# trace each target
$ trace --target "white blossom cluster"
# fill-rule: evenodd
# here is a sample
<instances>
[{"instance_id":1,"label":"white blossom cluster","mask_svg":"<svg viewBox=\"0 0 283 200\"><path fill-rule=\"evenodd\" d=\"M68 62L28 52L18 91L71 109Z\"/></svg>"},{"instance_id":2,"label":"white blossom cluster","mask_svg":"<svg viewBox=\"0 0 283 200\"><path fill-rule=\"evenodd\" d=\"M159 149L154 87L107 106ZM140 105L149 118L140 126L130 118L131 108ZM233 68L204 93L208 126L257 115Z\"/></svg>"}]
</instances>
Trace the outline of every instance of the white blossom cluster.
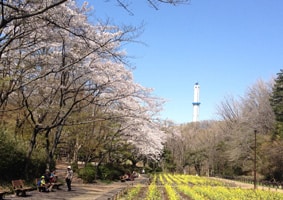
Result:
<instances>
[{"instance_id":1,"label":"white blossom cluster","mask_svg":"<svg viewBox=\"0 0 283 200\"><path fill-rule=\"evenodd\" d=\"M75 1L68 0L41 13L41 10L57 1L22 1L22 6L15 1L11 1L11 6L5 8L6 19L12 19L1 27L0 69L2 83L1 106L5 100L16 109L20 108L23 116L18 120L23 122L27 119L36 131L49 131L61 126L70 125L75 115L81 112L89 112L89 116L93 116L94 107L99 108L100 118L106 120L114 120L123 128L122 135L139 149L140 153L155 158L161 153L165 136L155 118L162 106L162 100L151 95L152 90L135 83L131 69L127 69L125 52L121 47L123 43L131 41L131 32L135 31L128 26L124 29L107 23L99 22L93 25L88 20L87 13L89 9L86 3L81 8L77 7ZM87 117L76 121L83 123L91 119ZM17 14L13 14L12 3L14 7L19 7ZM19 15L26 16L20 19ZM26 13L36 13L31 15ZM60 138L60 134L55 137Z\"/></svg>"}]
</instances>

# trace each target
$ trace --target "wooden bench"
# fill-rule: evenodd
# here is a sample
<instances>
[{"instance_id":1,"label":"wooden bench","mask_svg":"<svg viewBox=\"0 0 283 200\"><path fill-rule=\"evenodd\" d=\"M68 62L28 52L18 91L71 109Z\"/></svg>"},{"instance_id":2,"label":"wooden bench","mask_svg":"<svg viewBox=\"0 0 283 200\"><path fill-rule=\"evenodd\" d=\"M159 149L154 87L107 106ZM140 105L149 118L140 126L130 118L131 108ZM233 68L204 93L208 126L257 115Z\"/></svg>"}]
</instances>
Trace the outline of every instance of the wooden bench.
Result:
<instances>
[{"instance_id":1,"label":"wooden bench","mask_svg":"<svg viewBox=\"0 0 283 200\"><path fill-rule=\"evenodd\" d=\"M126 175L128 176L123 175L125 176L120 176L120 178L121 182L130 181L134 181L134 177L132 175L130 176Z\"/></svg>"},{"instance_id":2,"label":"wooden bench","mask_svg":"<svg viewBox=\"0 0 283 200\"><path fill-rule=\"evenodd\" d=\"M8 192L2 191L0 191L0 200L3 200L3 196Z\"/></svg>"},{"instance_id":3,"label":"wooden bench","mask_svg":"<svg viewBox=\"0 0 283 200\"><path fill-rule=\"evenodd\" d=\"M3 200L4 195L8 193L10 192L7 190L3 190L5 189L0 188L0 200Z\"/></svg>"},{"instance_id":4,"label":"wooden bench","mask_svg":"<svg viewBox=\"0 0 283 200\"><path fill-rule=\"evenodd\" d=\"M47 190L48 189L44 186L42 186L38 185L38 181L41 179L35 179L36 187L37 185L37 190L40 192L46 192ZM53 188L59 190L60 190L60 186L64 185L62 184L64 183L55 182L54 184L52 181L51 185L52 183L52 190Z\"/></svg>"},{"instance_id":5,"label":"wooden bench","mask_svg":"<svg viewBox=\"0 0 283 200\"><path fill-rule=\"evenodd\" d=\"M20 179L21 180L12 180L12 183L13 189L17 196L20 196L21 193L21 196L26 196L26 192L29 191L30 191L34 189L31 187L27 187L24 185L24 181Z\"/></svg>"},{"instance_id":6,"label":"wooden bench","mask_svg":"<svg viewBox=\"0 0 283 200\"><path fill-rule=\"evenodd\" d=\"M53 188L54 188L58 190L60 190L60 186L64 185L62 184L64 183L54 182L56 183L51 183L53 184Z\"/></svg>"},{"instance_id":7,"label":"wooden bench","mask_svg":"<svg viewBox=\"0 0 283 200\"><path fill-rule=\"evenodd\" d=\"M119 177L121 182L125 182L127 180L123 177L125 176L121 176Z\"/></svg>"}]
</instances>

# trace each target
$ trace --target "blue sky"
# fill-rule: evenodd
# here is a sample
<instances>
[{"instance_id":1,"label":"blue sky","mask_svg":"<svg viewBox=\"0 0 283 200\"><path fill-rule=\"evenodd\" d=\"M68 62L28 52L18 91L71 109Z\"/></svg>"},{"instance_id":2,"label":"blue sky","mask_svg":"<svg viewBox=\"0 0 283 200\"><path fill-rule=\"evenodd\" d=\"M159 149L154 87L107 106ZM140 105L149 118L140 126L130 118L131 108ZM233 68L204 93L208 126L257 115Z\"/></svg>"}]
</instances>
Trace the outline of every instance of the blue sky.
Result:
<instances>
[{"instance_id":1,"label":"blue sky","mask_svg":"<svg viewBox=\"0 0 283 200\"><path fill-rule=\"evenodd\" d=\"M113 23L137 26L144 22L144 31L138 39L148 45L132 44L125 46L129 56L134 56L130 61L136 68L133 73L136 82L144 86L154 89L154 94L167 100L161 115L162 119L170 119L177 123L186 123L192 121L192 115L193 87L196 81L200 83L200 120L206 120L217 119L216 112L216 107L226 96L231 95L236 97L244 95L248 87L252 86L259 79L267 81L274 77L283 67L283 0L240 0L236 1L222 0L193 0L187 5L172 6L165 4L159 4L159 10L152 9L146 0L126 0L133 3L128 7L135 15L131 15L122 8L117 6L117 1L89 1L94 10L92 15L102 19L110 18Z\"/></svg>"}]
</instances>

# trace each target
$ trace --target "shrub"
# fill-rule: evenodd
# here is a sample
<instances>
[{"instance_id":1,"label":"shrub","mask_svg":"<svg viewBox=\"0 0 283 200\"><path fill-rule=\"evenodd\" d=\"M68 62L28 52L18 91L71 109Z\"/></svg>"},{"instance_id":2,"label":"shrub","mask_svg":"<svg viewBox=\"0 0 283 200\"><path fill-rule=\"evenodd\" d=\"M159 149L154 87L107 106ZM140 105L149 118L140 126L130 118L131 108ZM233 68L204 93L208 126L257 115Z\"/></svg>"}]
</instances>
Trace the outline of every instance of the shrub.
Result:
<instances>
[{"instance_id":1,"label":"shrub","mask_svg":"<svg viewBox=\"0 0 283 200\"><path fill-rule=\"evenodd\" d=\"M73 162L71 165L71 167L73 171L74 172L78 172L79 168L78 167L78 163L77 162Z\"/></svg>"},{"instance_id":2,"label":"shrub","mask_svg":"<svg viewBox=\"0 0 283 200\"><path fill-rule=\"evenodd\" d=\"M79 178L83 179L84 183L91 183L95 180L95 176L96 172L95 167L91 164L90 163L88 164L83 168L78 171L78 174Z\"/></svg>"},{"instance_id":3,"label":"shrub","mask_svg":"<svg viewBox=\"0 0 283 200\"><path fill-rule=\"evenodd\" d=\"M98 173L98 177L99 175L100 179L105 180L115 180L119 179L119 176L123 175L123 170L121 166L117 166L110 163L107 164L99 166Z\"/></svg>"},{"instance_id":4,"label":"shrub","mask_svg":"<svg viewBox=\"0 0 283 200\"><path fill-rule=\"evenodd\" d=\"M3 181L8 181L13 177L17 177L17 178L21 177L24 173L24 168L26 159L25 158L25 153L18 150L17 147L16 143L11 140L7 137L3 131L1 131L0 134L0 169L1 173L0 178Z\"/></svg>"},{"instance_id":5,"label":"shrub","mask_svg":"<svg viewBox=\"0 0 283 200\"><path fill-rule=\"evenodd\" d=\"M29 163L29 167L26 175L25 172L25 166L28 161L26 155L26 151L24 147L21 143L17 143L12 137L9 137L9 134L5 132L1 127L0 130L0 172L1 170L0 176L0 180L7 183L14 179L24 179L28 181L32 181L35 177L39 177L43 172L44 174L46 166L46 162L44 151L40 152L41 151L36 151L33 156Z\"/></svg>"},{"instance_id":6,"label":"shrub","mask_svg":"<svg viewBox=\"0 0 283 200\"><path fill-rule=\"evenodd\" d=\"M46 160L45 158L46 156L44 152L36 152L34 156L32 157L31 162L29 165L28 172L28 176L30 180L35 180L33 179L38 178L44 174L46 169ZM55 162L53 159L50 164L50 169L52 172L55 168Z\"/></svg>"}]
</instances>

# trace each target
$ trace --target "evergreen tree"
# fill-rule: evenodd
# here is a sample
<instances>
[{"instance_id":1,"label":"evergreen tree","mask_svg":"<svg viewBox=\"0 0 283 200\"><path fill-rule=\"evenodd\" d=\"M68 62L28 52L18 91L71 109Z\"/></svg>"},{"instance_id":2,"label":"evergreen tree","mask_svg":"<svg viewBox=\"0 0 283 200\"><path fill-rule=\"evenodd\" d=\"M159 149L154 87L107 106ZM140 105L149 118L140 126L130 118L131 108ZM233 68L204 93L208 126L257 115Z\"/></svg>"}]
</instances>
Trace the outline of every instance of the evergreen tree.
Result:
<instances>
[{"instance_id":1,"label":"evergreen tree","mask_svg":"<svg viewBox=\"0 0 283 200\"><path fill-rule=\"evenodd\" d=\"M271 105L275 115L276 123L276 130L275 134L282 138L283 136L283 71L281 68L279 73L277 73L277 77L275 80L275 84L274 84L270 100Z\"/></svg>"}]
</instances>

